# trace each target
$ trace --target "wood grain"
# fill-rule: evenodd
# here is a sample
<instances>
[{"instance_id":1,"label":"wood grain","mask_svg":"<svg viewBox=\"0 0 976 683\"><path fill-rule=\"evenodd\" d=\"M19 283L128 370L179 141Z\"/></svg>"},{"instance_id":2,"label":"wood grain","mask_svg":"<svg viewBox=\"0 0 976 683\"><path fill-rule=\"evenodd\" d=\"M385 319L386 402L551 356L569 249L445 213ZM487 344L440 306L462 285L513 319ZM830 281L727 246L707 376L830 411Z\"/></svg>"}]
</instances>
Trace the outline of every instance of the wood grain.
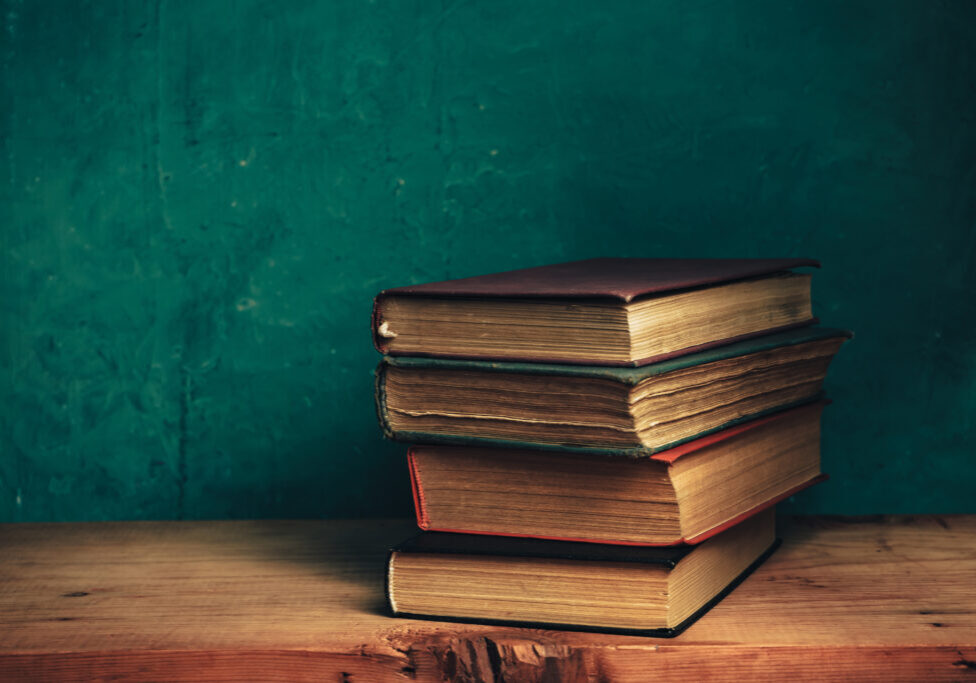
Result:
<instances>
[{"instance_id":1,"label":"wood grain","mask_svg":"<svg viewBox=\"0 0 976 683\"><path fill-rule=\"evenodd\" d=\"M0 525L0 680L111 680L560 681L733 680L976 680L976 516L938 517L802 518L784 521L784 546L768 563L681 637L667 640L392 619L384 615L383 576L386 547L413 531L409 521L329 521L163 522Z\"/></svg>"}]
</instances>

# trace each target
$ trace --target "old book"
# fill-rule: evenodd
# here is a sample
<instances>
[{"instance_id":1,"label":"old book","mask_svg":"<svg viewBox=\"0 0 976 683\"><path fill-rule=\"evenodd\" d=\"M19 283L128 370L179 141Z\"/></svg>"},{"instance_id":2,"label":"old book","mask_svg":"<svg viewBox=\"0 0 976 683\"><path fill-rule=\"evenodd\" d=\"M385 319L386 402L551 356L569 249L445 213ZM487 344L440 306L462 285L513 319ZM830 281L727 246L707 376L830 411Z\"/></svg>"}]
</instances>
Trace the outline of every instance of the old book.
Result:
<instances>
[{"instance_id":1,"label":"old book","mask_svg":"<svg viewBox=\"0 0 976 683\"><path fill-rule=\"evenodd\" d=\"M618 546L425 532L393 549L388 560L387 593L393 615L455 621L467 621L551 628L621 632L674 637L726 595L776 548L774 513L771 508L698 545L663 548Z\"/></svg>"},{"instance_id":2,"label":"old book","mask_svg":"<svg viewBox=\"0 0 976 683\"><path fill-rule=\"evenodd\" d=\"M444 443L514 447L549 448L586 452L650 454L758 416L817 399L830 361L849 333L837 329L803 328L739 342L638 368L469 361L387 356L378 368L376 397L380 421L387 436L412 443Z\"/></svg>"},{"instance_id":3,"label":"old book","mask_svg":"<svg viewBox=\"0 0 976 683\"><path fill-rule=\"evenodd\" d=\"M601 258L392 289L381 292L374 302L373 327L375 345L383 354L603 365L643 365L747 337L814 322L810 299L810 275L790 272L795 267L819 265L811 259L687 259Z\"/></svg>"},{"instance_id":4,"label":"old book","mask_svg":"<svg viewBox=\"0 0 976 683\"><path fill-rule=\"evenodd\" d=\"M820 417L825 402L817 402L739 425L650 456L638 458L533 450L431 445L413 447L407 452L418 523L425 530L634 545L671 545L700 542L822 479L820 467Z\"/></svg>"}]
</instances>

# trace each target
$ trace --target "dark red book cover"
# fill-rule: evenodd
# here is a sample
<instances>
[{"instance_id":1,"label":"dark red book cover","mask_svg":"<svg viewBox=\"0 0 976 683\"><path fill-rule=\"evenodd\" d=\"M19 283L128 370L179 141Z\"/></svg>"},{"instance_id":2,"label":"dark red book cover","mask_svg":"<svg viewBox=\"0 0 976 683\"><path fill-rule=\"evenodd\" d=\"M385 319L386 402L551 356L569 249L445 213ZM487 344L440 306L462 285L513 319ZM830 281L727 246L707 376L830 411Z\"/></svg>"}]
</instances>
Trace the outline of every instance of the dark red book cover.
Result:
<instances>
[{"instance_id":1,"label":"dark red book cover","mask_svg":"<svg viewBox=\"0 0 976 683\"><path fill-rule=\"evenodd\" d=\"M607 298L627 302L643 296L723 283L780 272L803 266L819 267L819 262L809 258L698 259L647 258L598 258L451 280L394 288L382 291L376 298L392 295L403 296L530 298Z\"/></svg>"},{"instance_id":2,"label":"dark red book cover","mask_svg":"<svg viewBox=\"0 0 976 683\"><path fill-rule=\"evenodd\" d=\"M611 300L626 303L639 298L717 285L784 272L799 267L819 267L819 261L806 258L695 259L659 258L597 258L389 289L379 292L373 302L372 329L374 344L382 354L390 351L379 332L381 303L389 296L525 299L572 299ZM817 322L812 318L796 325L756 332L731 339L725 339L630 363L606 363L610 365L642 365L758 335ZM579 361L538 358L542 362L575 362Z\"/></svg>"}]
</instances>

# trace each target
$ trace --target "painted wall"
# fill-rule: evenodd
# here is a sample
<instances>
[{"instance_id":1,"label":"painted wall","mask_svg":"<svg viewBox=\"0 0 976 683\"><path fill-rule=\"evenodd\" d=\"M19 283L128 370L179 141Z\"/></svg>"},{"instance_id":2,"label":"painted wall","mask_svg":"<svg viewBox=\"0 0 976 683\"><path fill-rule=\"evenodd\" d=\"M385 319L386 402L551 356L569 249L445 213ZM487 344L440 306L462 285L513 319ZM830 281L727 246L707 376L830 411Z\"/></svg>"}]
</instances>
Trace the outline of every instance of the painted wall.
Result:
<instances>
[{"instance_id":1,"label":"painted wall","mask_svg":"<svg viewBox=\"0 0 976 683\"><path fill-rule=\"evenodd\" d=\"M2 223L2 383L0 387L0 521L409 514L410 502L402 447L382 441L371 402L374 355L368 332L370 298L380 288L600 255L743 256L813 255L825 263L815 277L815 307L824 322L857 330L830 373L823 462L833 481L796 497L791 512L974 512L976 381L976 4L969 2L869 1L617 2L399 1L3 2L0 14L0 207Z\"/></svg>"}]
</instances>

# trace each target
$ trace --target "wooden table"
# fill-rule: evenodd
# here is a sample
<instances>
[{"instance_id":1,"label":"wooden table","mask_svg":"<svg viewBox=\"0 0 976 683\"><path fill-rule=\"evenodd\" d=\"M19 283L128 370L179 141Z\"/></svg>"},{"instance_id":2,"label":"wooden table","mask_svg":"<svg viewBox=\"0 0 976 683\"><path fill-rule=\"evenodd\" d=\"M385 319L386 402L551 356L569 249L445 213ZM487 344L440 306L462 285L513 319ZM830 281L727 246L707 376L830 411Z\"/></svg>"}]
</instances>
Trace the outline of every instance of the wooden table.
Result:
<instances>
[{"instance_id":1,"label":"wooden table","mask_svg":"<svg viewBox=\"0 0 976 683\"><path fill-rule=\"evenodd\" d=\"M764 566L682 636L669 640L393 619L386 616L383 589L385 548L413 531L409 521L309 521L163 522L0 525L0 680L129 680L432 681L463 681L838 680L976 680L976 516L805 518L780 521L785 544Z\"/></svg>"}]
</instances>

